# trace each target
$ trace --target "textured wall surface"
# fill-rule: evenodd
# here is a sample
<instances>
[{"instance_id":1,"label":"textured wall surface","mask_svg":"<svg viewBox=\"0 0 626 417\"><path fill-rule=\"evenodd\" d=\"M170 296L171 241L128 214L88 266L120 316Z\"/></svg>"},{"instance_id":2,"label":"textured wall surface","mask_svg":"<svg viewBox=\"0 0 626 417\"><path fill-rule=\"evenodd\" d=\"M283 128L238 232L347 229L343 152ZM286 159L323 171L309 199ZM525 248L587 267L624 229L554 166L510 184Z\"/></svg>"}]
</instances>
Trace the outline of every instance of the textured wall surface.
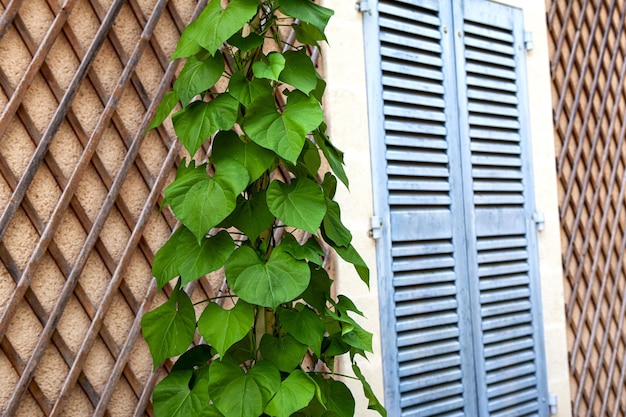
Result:
<instances>
[{"instance_id":1,"label":"textured wall surface","mask_svg":"<svg viewBox=\"0 0 626 417\"><path fill-rule=\"evenodd\" d=\"M593 1L573 0L569 2L553 0L547 2L552 82L553 114L556 133L556 165L558 173L563 267L565 275L565 295L573 416L625 415L626 405L626 330L624 323L626 308L626 266L624 259L626 244L626 147L623 142L626 135L626 90L624 80L626 73L626 4L622 1L597 0Z\"/></svg>"},{"instance_id":2,"label":"textured wall surface","mask_svg":"<svg viewBox=\"0 0 626 417\"><path fill-rule=\"evenodd\" d=\"M168 63L181 30L203 4L194 0L0 0L0 387L0 408L6 416L66 415L71 416L106 415L116 416L151 415L150 394L153 386L164 373L162 368L153 373L151 357L139 329L141 313L164 301L163 293L157 294L149 269L155 252L171 232L176 223L168 211L158 212L163 190L181 156L169 126L142 135L163 93L169 88L178 65ZM216 294L208 279L189 288L195 302Z\"/></svg>"}]
</instances>

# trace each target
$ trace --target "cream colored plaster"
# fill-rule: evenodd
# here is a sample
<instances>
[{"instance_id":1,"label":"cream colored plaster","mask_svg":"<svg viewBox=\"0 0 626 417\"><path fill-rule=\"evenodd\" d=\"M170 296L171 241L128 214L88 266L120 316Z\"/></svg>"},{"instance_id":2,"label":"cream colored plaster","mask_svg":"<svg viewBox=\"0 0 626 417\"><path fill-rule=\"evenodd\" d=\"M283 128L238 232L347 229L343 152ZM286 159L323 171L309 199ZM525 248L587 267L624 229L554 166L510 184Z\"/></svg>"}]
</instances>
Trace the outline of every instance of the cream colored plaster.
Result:
<instances>
[{"instance_id":1,"label":"cream colored plaster","mask_svg":"<svg viewBox=\"0 0 626 417\"><path fill-rule=\"evenodd\" d=\"M380 336L379 305L375 245L374 240L369 237L370 219L373 213L372 180L370 160L365 70L362 17L351 1L335 0L324 0L324 5L335 10L335 14L327 27L328 46L323 51L325 76L328 83L324 103L326 115L329 122L328 134L335 145L345 153L346 172L350 181L350 192L340 185L337 194L337 200L342 208L342 219L353 235L353 244L371 269L370 289L360 280L352 266L338 259L336 273L337 292L345 294L355 301L367 318L361 324L374 335L373 346L374 354L369 356L369 361L360 360L359 365L380 400L383 401L383 375ZM345 380L355 395L357 402L356 416L376 415L375 411L369 411L359 382ZM339 372L352 373L348 357L339 363Z\"/></svg>"},{"instance_id":2,"label":"cream colored plaster","mask_svg":"<svg viewBox=\"0 0 626 417\"><path fill-rule=\"evenodd\" d=\"M538 234L545 347L548 378L548 390L558 396L558 416L571 416L570 379L568 366L566 324L564 310L563 274L561 260L560 224L558 210L558 196L555 166L554 130L552 122L552 100L550 94L551 90L545 4L544 0L501 0L499 2L523 9L525 30L532 32L533 40L533 49L527 53L528 89L531 129L536 206L545 216L545 230Z\"/></svg>"}]
</instances>

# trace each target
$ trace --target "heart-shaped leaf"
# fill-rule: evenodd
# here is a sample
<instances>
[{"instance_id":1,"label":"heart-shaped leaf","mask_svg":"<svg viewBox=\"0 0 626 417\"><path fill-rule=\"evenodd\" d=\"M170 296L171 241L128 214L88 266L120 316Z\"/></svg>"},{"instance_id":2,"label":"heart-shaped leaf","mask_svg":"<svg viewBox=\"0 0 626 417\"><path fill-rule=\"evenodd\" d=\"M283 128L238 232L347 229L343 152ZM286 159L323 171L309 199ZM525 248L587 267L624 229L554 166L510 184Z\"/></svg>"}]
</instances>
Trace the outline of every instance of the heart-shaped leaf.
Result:
<instances>
[{"instance_id":1,"label":"heart-shaped leaf","mask_svg":"<svg viewBox=\"0 0 626 417\"><path fill-rule=\"evenodd\" d=\"M210 365L208 391L211 399L219 411L226 417L257 417L261 415L264 409L263 398L261 390L253 377L245 373L240 366L220 361L215 361Z\"/></svg>"},{"instance_id":2,"label":"heart-shaped leaf","mask_svg":"<svg viewBox=\"0 0 626 417\"><path fill-rule=\"evenodd\" d=\"M193 341L196 325L195 312L191 301L186 293L183 290L177 289L171 295L169 300L162 305L144 315L142 319L142 331L145 339L148 344L154 363L155 368L167 358L179 355L186 351L186 350Z\"/></svg>"},{"instance_id":3,"label":"heart-shaped leaf","mask_svg":"<svg viewBox=\"0 0 626 417\"><path fill-rule=\"evenodd\" d=\"M319 388L322 399L320 400L327 410L337 413L338 416L343 417L353 417L355 409L355 401L350 390L343 382L335 380L331 378L323 378L318 376L314 376L313 379Z\"/></svg>"},{"instance_id":4,"label":"heart-shaped leaf","mask_svg":"<svg viewBox=\"0 0 626 417\"><path fill-rule=\"evenodd\" d=\"M173 371L155 386L153 394L153 398L155 417L177 417L200 416L204 417L215 416L218 414L211 413L206 409L209 404L208 384L206 379L198 379L192 390L189 385L193 375L191 370Z\"/></svg>"},{"instance_id":5,"label":"heart-shaped leaf","mask_svg":"<svg viewBox=\"0 0 626 417\"><path fill-rule=\"evenodd\" d=\"M213 56L208 55L203 59L199 59L195 56L189 57L173 86L174 91L180 99L185 107L194 96L207 90L215 84L220 79L225 68L225 62L222 54L218 52Z\"/></svg>"},{"instance_id":6,"label":"heart-shaped leaf","mask_svg":"<svg viewBox=\"0 0 626 417\"><path fill-rule=\"evenodd\" d=\"M353 264L354 267L362 281L369 287L369 268L365 262L353 246L351 244L346 247L342 247L340 246L334 247L338 255L344 260L349 263Z\"/></svg>"},{"instance_id":7,"label":"heart-shaped leaf","mask_svg":"<svg viewBox=\"0 0 626 417\"><path fill-rule=\"evenodd\" d=\"M281 242L280 247L295 258L299 260L307 260L312 263L322 267L322 257L324 256L324 252L320 246L314 238L310 238L302 245L300 245L291 233L286 233Z\"/></svg>"},{"instance_id":8,"label":"heart-shaped leaf","mask_svg":"<svg viewBox=\"0 0 626 417\"><path fill-rule=\"evenodd\" d=\"M302 295L302 298L310 305L319 311L326 311L327 303L331 296L331 289L332 281L329 277L327 272L322 268L314 268L311 264L311 278L309 286Z\"/></svg>"},{"instance_id":9,"label":"heart-shaped leaf","mask_svg":"<svg viewBox=\"0 0 626 417\"><path fill-rule=\"evenodd\" d=\"M265 39L260 35L253 32L249 33L247 36L243 37L240 31L228 39L228 43L233 46L239 49L239 51L244 52L263 45Z\"/></svg>"},{"instance_id":10,"label":"heart-shaped leaf","mask_svg":"<svg viewBox=\"0 0 626 417\"><path fill-rule=\"evenodd\" d=\"M275 218L271 213L267 207L266 198L264 189L256 194L248 201L243 197L239 196L236 208L228 219L232 225L246 234L251 241L255 241L263 231L267 230L274 222Z\"/></svg>"},{"instance_id":11,"label":"heart-shaped leaf","mask_svg":"<svg viewBox=\"0 0 626 417\"><path fill-rule=\"evenodd\" d=\"M187 26L182 33L177 44L176 49L170 59L172 61L179 58L186 58L195 55L201 51L202 51L202 47L194 40L189 37L189 31Z\"/></svg>"},{"instance_id":12,"label":"heart-shaped leaf","mask_svg":"<svg viewBox=\"0 0 626 417\"><path fill-rule=\"evenodd\" d=\"M317 28L320 33L324 33L327 24L334 11L332 10L316 4L309 0L280 0L280 9L290 16L311 24Z\"/></svg>"},{"instance_id":13,"label":"heart-shaped leaf","mask_svg":"<svg viewBox=\"0 0 626 417\"><path fill-rule=\"evenodd\" d=\"M263 173L269 169L276 159L275 153L259 146L253 142L243 142L235 132L230 130L218 133L214 139L213 144L213 152L211 157L213 162L218 163L222 160L228 158L234 159L246 167L250 176L250 182L257 180Z\"/></svg>"},{"instance_id":14,"label":"heart-shaped leaf","mask_svg":"<svg viewBox=\"0 0 626 417\"><path fill-rule=\"evenodd\" d=\"M280 417L288 417L297 411L307 406L312 399L315 393L316 385L308 375L301 370L295 370L282 382L278 391L266 407L265 412L271 416Z\"/></svg>"},{"instance_id":15,"label":"heart-shaped leaf","mask_svg":"<svg viewBox=\"0 0 626 417\"><path fill-rule=\"evenodd\" d=\"M225 272L228 283L235 294L249 303L274 308L280 304L291 300L297 297L307 288L310 278L310 271L306 262L298 261L278 247L273 250L269 259L265 262L260 259L252 248L244 246L236 250L226 262Z\"/></svg>"},{"instance_id":16,"label":"heart-shaped leaf","mask_svg":"<svg viewBox=\"0 0 626 417\"><path fill-rule=\"evenodd\" d=\"M303 148L306 135L321 124L324 117L320 104L314 97L309 97L298 91L294 91L289 96L284 112L280 114L276 109L273 96L263 96L256 99L250 106L243 122L243 129L253 141L263 147L271 150L294 165Z\"/></svg>"},{"instance_id":17,"label":"heart-shaped leaf","mask_svg":"<svg viewBox=\"0 0 626 417\"><path fill-rule=\"evenodd\" d=\"M222 93L211 101L206 102L198 100L191 103L184 109L174 114L172 119L177 136L186 148L190 155L194 155L208 137L218 130L227 130L233 127L237 119L239 102L227 93Z\"/></svg>"},{"instance_id":18,"label":"heart-shaped leaf","mask_svg":"<svg viewBox=\"0 0 626 417\"><path fill-rule=\"evenodd\" d=\"M234 242L225 230L210 238L202 240L199 246L195 235L182 225L157 252L154 259L152 271L160 290L168 281L180 275L183 285L203 276L220 268L234 250Z\"/></svg>"},{"instance_id":19,"label":"heart-shaped leaf","mask_svg":"<svg viewBox=\"0 0 626 417\"><path fill-rule=\"evenodd\" d=\"M269 79L274 81L278 81L279 76L285 67L286 63L286 58L281 54L276 52L272 52L267 55L267 62L263 61L258 61L254 63L252 67L253 73L256 78L262 78Z\"/></svg>"},{"instance_id":20,"label":"heart-shaped leaf","mask_svg":"<svg viewBox=\"0 0 626 417\"><path fill-rule=\"evenodd\" d=\"M210 1L198 18L187 27L188 37L194 40L213 55L225 41L242 28L242 26L254 16L257 10L258 4L258 0L231 0L226 9L222 9L220 1Z\"/></svg>"},{"instance_id":21,"label":"heart-shaped leaf","mask_svg":"<svg viewBox=\"0 0 626 417\"><path fill-rule=\"evenodd\" d=\"M322 127L314 132L315 141L324 155L334 173L342 182L347 187L349 187L349 182L343 166L344 165L343 158L343 153L332 144L326 134L322 132L327 127L322 123Z\"/></svg>"},{"instance_id":22,"label":"heart-shaped leaf","mask_svg":"<svg viewBox=\"0 0 626 417\"><path fill-rule=\"evenodd\" d=\"M208 343L216 349L221 356L234 344L248 334L254 323L254 310L249 304L240 299L232 309L227 310L212 301L204 310L198 321L198 330Z\"/></svg>"},{"instance_id":23,"label":"heart-shaped leaf","mask_svg":"<svg viewBox=\"0 0 626 417\"><path fill-rule=\"evenodd\" d=\"M292 372L302 361L307 351L307 346L297 341L289 334L279 337L275 337L269 334L264 334L260 343L259 348L263 358L272 362L283 372Z\"/></svg>"},{"instance_id":24,"label":"heart-shaped leaf","mask_svg":"<svg viewBox=\"0 0 626 417\"><path fill-rule=\"evenodd\" d=\"M280 387L281 383L281 377L279 369L270 361L266 360L256 361L255 365L248 371L248 375L253 378L259 387L260 388L264 407L269 402L272 397L276 394Z\"/></svg>"},{"instance_id":25,"label":"heart-shaped leaf","mask_svg":"<svg viewBox=\"0 0 626 417\"><path fill-rule=\"evenodd\" d=\"M284 67L278 79L296 88L306 94L309 94L317 85L317 76L315 68L310 58L306 53L306 50L304 49L297 51L288 51L284 53Z\"/></svg>"},{"instance_id":26,"label":"heart-shaped leaf","mask_svg":"<svg viewBox=\"0 0 626 417\"><path fill-rule=\"evenodd\" d=\"M246 107L249 107L251 103L259 97L264 96L268 96L272 94L273 89L268 81L261 79L247 80L241 72L235 72L231 77L229 83L229 90L230 94Z\"/></svg>"},{"instance_id":27,"label":"heart-shaped leaf","mask_svg":"<svg viewBox=\"0 0 626 417\"><path fill-rule=\"evenodd\" d=\"M297 309L290 309L280 308L279 315L280 322L284 329L299 342L309 346L318 357L321 353L321 345L325 332L325 325L314 311L302 304L298 304Z\"/></svg>"},{"instance_id":28,"label":"heart-shaped leaf","mask_svg":"<svg viewBox=\"0 0 626 417\"><path fill-rule=\"evenodd\" d=\"M294 23L292 26L296 34L296 38L300 43L308 45L317 46L319 41L325 41L326 37L319 29L309 23L305 22L299 22L298 24Z\"/></svg>"},{"instance_id":29,"label":"heart-shaped leaf","mask_svg":"<svg viewBox=\"0 0 626 417\"><path fill-rule=\"evenodd\" d=\"M267 201L270 212L287 225L316 234L326 213L326 205L322 189L313 181L307 178L295 178L291 184L286 184L276 180L271 183L267 191Z\"/></svg>"}]
</instances>

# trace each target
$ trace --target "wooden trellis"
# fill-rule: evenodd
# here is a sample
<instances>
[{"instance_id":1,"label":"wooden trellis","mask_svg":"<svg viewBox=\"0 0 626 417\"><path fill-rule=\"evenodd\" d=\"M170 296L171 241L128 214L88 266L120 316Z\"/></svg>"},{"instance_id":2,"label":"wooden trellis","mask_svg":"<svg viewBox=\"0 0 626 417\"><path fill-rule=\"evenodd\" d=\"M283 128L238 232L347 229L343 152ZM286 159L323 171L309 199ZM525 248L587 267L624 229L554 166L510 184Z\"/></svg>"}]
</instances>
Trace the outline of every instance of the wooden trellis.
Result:
<instances>
[{"instance_id":1,"label":"wooden trellis","mask_svg":"<svg viewBox=\"0 0 626 417\"><path fill-rule=\"evenodd\" d=\"M624 82L626 73L626 4L622 1L596 0L551 0L547 18L549 33L553 99L562 240L562 256L565 279L565 292L569 358L574 416L626 415L626 328L623 323L626 310L626 266L624 260L626 245L626 147L624 143L626 132L626 86Z\"/></svg>"},{"instance_id":2,"label":"wooden trellis","mask_svg":"<svg viewBox=\"0 0 626 417\"><path fill-rule=\"evenodd\" d=\"M3 388L0 398L0 408L5 416L70 415L152 415L149 394L163 372L162 368L153 372L148 350L140 335L140 316L155 303L162 303L149 271L154 254L174 227L174 219L168 211L159 212L162 191L178 161L180 149L167 127L143 135L161 97L171 86L178 64L167 61L185 24L201 10L206 1L126 0L0 0L0 198L2 205L0 218L0 378ZM215 286L205 279L190 290L196 300L215 295Z\"/></svg>"}]
</instances>

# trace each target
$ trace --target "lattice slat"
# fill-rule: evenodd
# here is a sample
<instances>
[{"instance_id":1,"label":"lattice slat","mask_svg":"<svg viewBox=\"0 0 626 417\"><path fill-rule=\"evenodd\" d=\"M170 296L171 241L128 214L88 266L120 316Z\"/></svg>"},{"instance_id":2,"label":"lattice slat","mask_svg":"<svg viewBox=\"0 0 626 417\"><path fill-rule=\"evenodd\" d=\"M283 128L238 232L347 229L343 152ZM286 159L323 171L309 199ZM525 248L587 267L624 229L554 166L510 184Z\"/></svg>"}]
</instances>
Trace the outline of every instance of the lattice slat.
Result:
<instances>
[{"instance_id":1,"label":"lattice slat","mask_svg":"<svg viewBox=\"0 0 626 417\"><path fill-rule=\"evenodd\" d=\"M626 33L624 29L626 6L623 2L606 0L590 1L577 0L565 2L553 0L548 4L548 19L556 148L566 296L566 308L573 401L573 413L578 416L621 415L626 407L626 395L624 395L626 333L623 324L626 307L626 267L623 256L626 245L626 172L625 119Z\"/></svg>"}]
</instances>

